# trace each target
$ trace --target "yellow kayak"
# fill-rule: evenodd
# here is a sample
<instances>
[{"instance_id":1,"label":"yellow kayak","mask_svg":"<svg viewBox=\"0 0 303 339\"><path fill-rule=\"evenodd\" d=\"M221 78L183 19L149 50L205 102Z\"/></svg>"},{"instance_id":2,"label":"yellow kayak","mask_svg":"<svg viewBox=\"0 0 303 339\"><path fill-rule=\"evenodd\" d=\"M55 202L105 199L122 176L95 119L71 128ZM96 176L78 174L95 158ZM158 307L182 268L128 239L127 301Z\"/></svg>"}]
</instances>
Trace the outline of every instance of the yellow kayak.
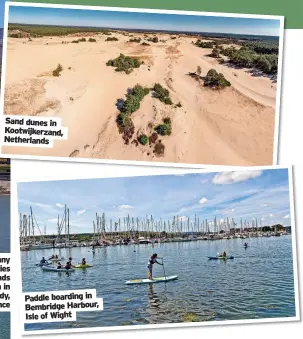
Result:
<instances>
[{"instance_id":1,"label":"yellow kayak","mask_svg":"<svg viewBox=\"0 0 303 339\"><path fill-rule=\"evenodd\" d=\"M88 268L93 267L93 265L87 264L82 265L84 264L78 264L73 266L75 268Z\"/></svg>"}]
</instances>

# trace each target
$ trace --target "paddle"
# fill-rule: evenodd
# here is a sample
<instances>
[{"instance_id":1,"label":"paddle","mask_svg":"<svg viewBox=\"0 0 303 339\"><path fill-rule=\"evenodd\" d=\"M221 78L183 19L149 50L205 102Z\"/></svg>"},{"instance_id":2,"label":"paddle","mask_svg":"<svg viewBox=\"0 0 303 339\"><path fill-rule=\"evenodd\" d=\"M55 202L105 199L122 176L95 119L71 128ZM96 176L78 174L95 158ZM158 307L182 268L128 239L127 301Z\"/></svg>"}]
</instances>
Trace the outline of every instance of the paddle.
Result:
<instances>
[{"instance_id":1,"label":"paddle","mask_svg":"<svg viewBox=\"0 0 303 339\"><path fill-rule=\"evenodd\" d=\"M163 266L165 281L166 279L166 271L165 273L164 261L162 257L162 266Z\"/></svg>"}]
</instances>

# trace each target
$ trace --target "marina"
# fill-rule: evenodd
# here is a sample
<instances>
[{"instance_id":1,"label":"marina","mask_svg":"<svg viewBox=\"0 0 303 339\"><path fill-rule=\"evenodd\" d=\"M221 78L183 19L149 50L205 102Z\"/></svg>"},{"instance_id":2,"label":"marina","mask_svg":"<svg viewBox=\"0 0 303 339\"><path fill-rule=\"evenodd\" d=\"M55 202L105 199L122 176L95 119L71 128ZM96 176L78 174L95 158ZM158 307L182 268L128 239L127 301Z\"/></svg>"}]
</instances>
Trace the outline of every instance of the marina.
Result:
<instances>
[{"instance_id":1,"label":"marina","mask_svg":"<svg viewBox=\"0 0 303 339\"><path fill-rule=\"evenodd\" d=\"M252 218L251 221L240 219L240 225L238 225L233 218L229 218L217 220L216 216L213 220L201 219L195 215L192 219L185 217L174 216L171 220L155 220L152 215L141 218L128 216L115 220L106 218L105 212L101 216L96 213L96 220L92 220L92 233L80 234L74 234L69 221L69 209L65 204L63 216L58 215L57 230L57 236L50 236L46 234L46 228L38 224L31 206L29 214L20 214L20 250L31 250L55 248L88 247L101 247L113 245L152 244L174 242L182 242L204 240L210 241L228 239L242 239L260 237L266 237L288 235L291 231L290 226L286 227L280 224L269 226L262 226L262 219Z\"/></svg>"}]
</instances>

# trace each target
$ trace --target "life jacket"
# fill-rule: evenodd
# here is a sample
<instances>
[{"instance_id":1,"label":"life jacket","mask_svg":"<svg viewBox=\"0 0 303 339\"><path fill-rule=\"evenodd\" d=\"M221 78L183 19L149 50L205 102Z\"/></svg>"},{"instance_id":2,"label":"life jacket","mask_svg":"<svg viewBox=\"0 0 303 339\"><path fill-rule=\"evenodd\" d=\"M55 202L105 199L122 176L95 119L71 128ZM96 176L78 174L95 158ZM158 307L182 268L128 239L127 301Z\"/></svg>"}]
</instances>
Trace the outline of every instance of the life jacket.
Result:
<instances>
[{"instance_id":1,"label":"life jacket","mask_svg":"<svg viewBox=\"0 0 303 339\"><path fill-rule=\"evenodd\" d=\"M151 257L149 260L148 265L153 265L156 261L156 257Z\"/></svg>"}]
</instances>

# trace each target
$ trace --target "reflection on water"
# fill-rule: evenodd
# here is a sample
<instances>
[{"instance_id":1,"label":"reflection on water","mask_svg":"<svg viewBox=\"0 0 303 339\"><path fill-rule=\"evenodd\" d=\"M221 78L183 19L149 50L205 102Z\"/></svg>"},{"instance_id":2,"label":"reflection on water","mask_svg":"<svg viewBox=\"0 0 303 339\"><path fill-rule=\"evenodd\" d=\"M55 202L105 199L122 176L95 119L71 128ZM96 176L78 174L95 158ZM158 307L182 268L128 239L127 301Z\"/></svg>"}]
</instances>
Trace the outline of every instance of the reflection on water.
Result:
<instances>
[{"instance_id":1,"label":"reflection on water","mask_svg":"<svg viewBox=\"0 0 303 339\"><path fill-rule=\"evenodd\" d=\"M88 263L94 264L93 268L77 270L69 274L43 271L34 265L44 256L50 256L55 251L47 250L25 252L21 253L23 286L24 291L66 290L95 288L99 297L104 297L104 310L97 312L77 312L77 322L72 322L24 325L26 330L112 326L171 323L198 321L236 320L285 317L295 317L294 283L291 236L249 239L250 248L245 249L241 239L214 241L200 241L177 243L156 244L154 250L151 245L129 246L114 246L96 249L94 254L90 248L57 249L56 253L66 258L73 257L73 262L78 264L84 256ZM156 248L158 255L164 257L166 275L178 274L178 280L169 282L150 285L125 285L126 280L147 277L147 261ZM235 260L208 260L207 256L213 256L224 250L234 256ZM155 264L153 276L163 276L163 267Z\"/></svg>"}]
</instances>

